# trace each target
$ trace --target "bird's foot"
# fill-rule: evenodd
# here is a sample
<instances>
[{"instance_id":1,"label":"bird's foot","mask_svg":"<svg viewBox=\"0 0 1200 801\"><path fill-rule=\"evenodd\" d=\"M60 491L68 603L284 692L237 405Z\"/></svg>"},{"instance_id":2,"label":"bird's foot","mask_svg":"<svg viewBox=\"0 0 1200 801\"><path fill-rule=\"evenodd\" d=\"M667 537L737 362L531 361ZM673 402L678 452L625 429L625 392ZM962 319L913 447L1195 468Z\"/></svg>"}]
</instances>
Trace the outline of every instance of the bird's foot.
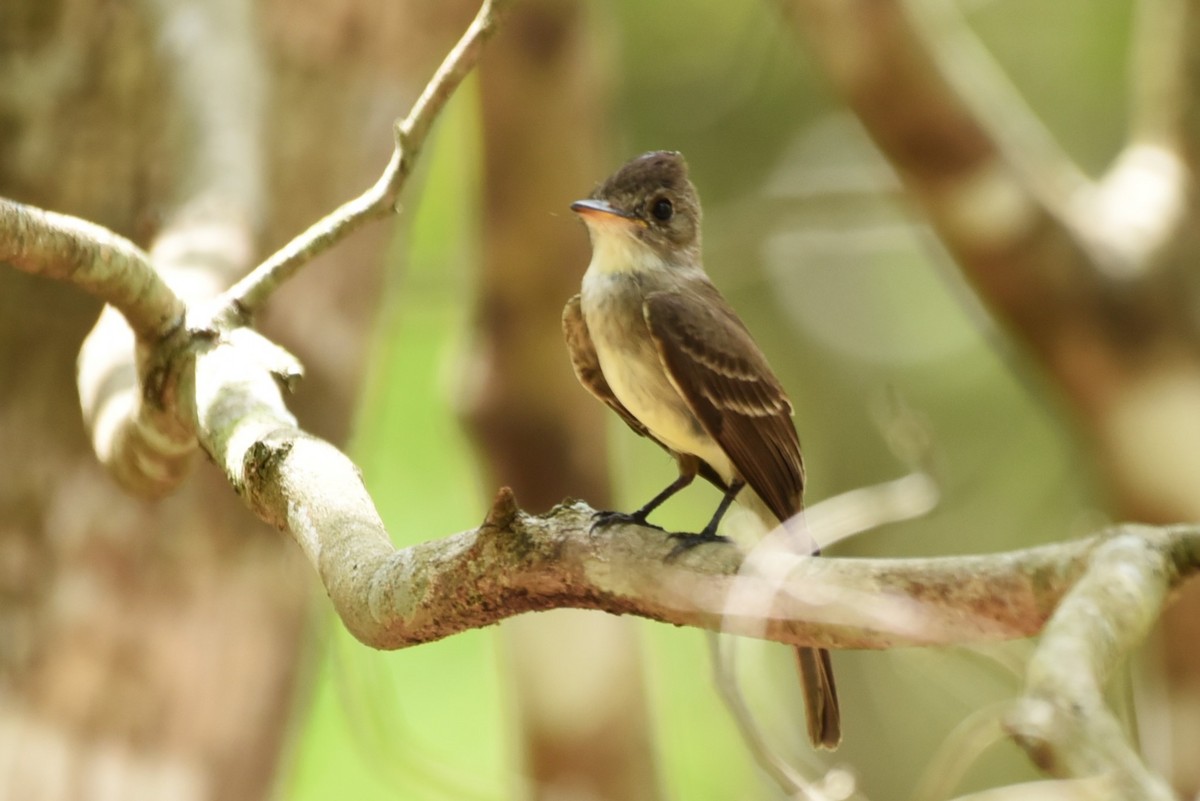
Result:
<instances>
[{"instance_id":1,"label":"bird's foot","mask_svg":"<svg viewBox=\"0 0 1200 801\"><path fill-rule=\"evenodd\" d=\"M656 529L662 531L662 528L647 521L647 515L641 512L627 513L612 511L601 511L596 513L589 531L594 532L598 529L614 525L634 525Z\"/></svg>"},{"instance_id":2,"label":"bird's foot","mask_svg":"<svg viewBox=\"0 0 1200 801\"><path fill-rule=\"evenodd\" d=\"M671 562L684 553L700 545L708 543L718 543L729 544L733 541L707 528L697 533L671 533L668 538L679 541L665 558L665 562Z\"/></svg>"}]
</instances>

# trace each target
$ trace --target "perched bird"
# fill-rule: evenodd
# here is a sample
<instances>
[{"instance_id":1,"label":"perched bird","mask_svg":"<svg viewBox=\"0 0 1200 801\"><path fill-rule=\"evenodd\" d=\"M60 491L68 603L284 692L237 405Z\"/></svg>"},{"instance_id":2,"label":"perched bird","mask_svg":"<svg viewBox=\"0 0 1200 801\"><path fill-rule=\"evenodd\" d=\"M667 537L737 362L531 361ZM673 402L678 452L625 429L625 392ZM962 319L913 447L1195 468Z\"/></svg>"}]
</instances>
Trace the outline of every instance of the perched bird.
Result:
<instances>
[{"instance_id":1,"label":"perched bird","mask_svg":"<svg viewBox=\"0 0 1200 801\"><path fill-rule=\"evenodd\" d=\"M801 511L805 472L789 399L748 330L705 273L701 262L700 202L681 154L657 150L630 160L588 197L570 206L588 226L593 254L579 293L567 303L562 321L573 367L582 385L619 415L636 432L655 441L676 459L680 476L634 514L603 513L599 523L625 521L644 524L653 510L701 475L725 493L711 521L697 534L681 535L684 546L723 540L716 529L733 500L754 512L769 531ZM829 653L825 649L796 648L812 744L833 750L841 740L839 707Z\"/></svg>"}]
</instances>

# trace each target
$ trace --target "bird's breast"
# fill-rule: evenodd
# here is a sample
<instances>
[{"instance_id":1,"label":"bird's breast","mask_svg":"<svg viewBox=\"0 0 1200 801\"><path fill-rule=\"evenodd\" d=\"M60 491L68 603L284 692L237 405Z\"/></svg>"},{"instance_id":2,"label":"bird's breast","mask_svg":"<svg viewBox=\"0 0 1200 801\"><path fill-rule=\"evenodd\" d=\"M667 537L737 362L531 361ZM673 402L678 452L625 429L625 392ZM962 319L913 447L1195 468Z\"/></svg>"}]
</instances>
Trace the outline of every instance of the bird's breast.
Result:
<instances>
[{"instance_id":1,"label":"bird's breast","mask_svg":"<svg viewBox=\"0 0 1200 801\"><path fill-rule=\"evenodd\" d=\"M581 308L605 378L618 400L658 439L673 451L695 455L707 462L728 481L733 475L732 467L720 447L705 431L669 378L644 318L642 282L629 275L600 274L585 276L581 300Z\"/></svg>"}]
</instances>

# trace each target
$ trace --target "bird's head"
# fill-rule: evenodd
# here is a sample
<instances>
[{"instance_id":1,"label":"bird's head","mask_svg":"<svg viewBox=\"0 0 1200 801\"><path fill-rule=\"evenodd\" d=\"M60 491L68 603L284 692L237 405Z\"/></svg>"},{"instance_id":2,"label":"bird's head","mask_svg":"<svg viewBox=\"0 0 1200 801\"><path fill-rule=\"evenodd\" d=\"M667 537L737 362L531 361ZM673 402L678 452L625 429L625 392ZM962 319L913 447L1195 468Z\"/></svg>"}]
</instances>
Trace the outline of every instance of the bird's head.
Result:
<instances>
[{"instance_id":1,"label":"bird's head","mask_svg":"<svg viewBox=\"0 0 1200 801\"><path fill-rule=\"evenodd\" d=\"M593 246L593 263L606 272L638 271L658 266L699 265L701 208L698 195L687 174L687 165L681 154L671 151L652 151L629 161L595 189L588 199L576 201L570 207L587 223Z\"/></svg>"}]
</instances>

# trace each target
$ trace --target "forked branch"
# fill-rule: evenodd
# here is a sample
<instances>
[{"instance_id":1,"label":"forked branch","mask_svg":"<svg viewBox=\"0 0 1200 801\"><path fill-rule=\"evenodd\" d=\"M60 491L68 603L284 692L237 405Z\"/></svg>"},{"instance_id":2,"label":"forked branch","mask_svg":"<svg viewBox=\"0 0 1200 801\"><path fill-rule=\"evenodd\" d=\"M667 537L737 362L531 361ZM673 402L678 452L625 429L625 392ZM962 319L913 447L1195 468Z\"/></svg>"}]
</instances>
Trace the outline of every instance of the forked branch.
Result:
<instances>
[{"instance_id":1,"label":"forked branch","mask_svg":"<svg viewBox=\"0 0 1200 801\"><path fill-rule=\"evenodd\" d=\"M270 257L225 293L218 304L221 316L244 321L260 309L273 291L315 256L339 242L366 222L394 213L399 195L425 142L435 119L466 75L472 70L479 58L484 44L496 30L503 12L512 0L484 0L480 10L467 30L447 56L406 117L396 124L394 151L384 171L372 187L319 220Z\"/></svg>"}]
</instances>

